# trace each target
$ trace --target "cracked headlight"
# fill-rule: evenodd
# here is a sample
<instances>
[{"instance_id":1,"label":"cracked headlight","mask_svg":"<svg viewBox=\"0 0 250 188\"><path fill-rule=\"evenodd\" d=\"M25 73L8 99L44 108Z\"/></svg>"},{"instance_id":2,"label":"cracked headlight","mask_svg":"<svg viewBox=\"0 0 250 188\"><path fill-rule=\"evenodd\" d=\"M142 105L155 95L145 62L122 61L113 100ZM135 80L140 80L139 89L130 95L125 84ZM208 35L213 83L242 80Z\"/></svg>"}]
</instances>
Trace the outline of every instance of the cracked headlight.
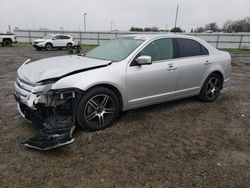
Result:
<instances>
[{"instance_id":1,"label":"cracked headlight","mask_svg":"<svg viewBox=\"0 0 250 188\"><path fill-rule=\"evenodd\" d=\"M43 93L49 91L51 88L53 84L54 83L51 83L43 85L39 85L35 86L32 90L32 93L37 94Z\"/></svg>"}]
</instances>

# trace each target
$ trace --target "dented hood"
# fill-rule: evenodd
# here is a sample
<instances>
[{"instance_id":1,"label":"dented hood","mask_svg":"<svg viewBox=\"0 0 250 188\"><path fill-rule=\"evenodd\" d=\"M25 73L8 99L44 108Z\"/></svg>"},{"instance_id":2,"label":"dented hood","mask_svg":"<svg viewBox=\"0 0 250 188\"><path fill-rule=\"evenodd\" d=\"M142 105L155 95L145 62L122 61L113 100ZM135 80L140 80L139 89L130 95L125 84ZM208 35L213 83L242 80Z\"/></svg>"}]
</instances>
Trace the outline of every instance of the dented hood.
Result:
<instances>
[{"instance_id":1,"label":"dented hood","mask_svg":"<svg viewBox=\"0 0 250 188\"><path fill-rule=\"evenodd\" d=\"M72 74L92 69L98 68L109 65L112 61L101 60L89 58L81 56L73 55L69 55L67 56L63 56L48 58L32 62L33 61L29 62L23 64L18 70L18 76L25 80L29 82L35 83L50 79L55 79L63 77Z\"/></svg>"}]
</instances>

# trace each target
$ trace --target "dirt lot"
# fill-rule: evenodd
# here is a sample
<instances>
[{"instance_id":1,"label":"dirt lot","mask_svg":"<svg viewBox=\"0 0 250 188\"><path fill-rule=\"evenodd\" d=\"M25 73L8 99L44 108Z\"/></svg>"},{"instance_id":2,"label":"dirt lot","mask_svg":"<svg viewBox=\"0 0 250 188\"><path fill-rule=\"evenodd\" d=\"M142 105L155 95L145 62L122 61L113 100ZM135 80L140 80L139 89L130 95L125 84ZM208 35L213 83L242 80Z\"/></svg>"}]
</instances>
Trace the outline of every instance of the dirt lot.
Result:
<instances>
[{"instance_id":1,"label":"dirt lot","mask_svg":"<svg viewBox=\"0 0 250 188\"><path fill-rule=\"evenodd\" d=\"M17 112L15 101L12 94L16 71L19 66L28 58L35 59L67 54L67 51L36 51L29 47L18 47L6 48L0 47L0 101L1 105L0 112L0 183L1 187L128 187L250 187L250 181L250 57L233 57L233 69L231 85L224 90L216 102L212 103L202 103L195 98L191 98L135 110L124 113L120 119L111 127L105 130L91 133L78 131L74 134L75 142L71 145L46 152L41 152L23 147L20 143L30 137L36 132L37 128L23 120Z\"/></svg>"}]
</instances>

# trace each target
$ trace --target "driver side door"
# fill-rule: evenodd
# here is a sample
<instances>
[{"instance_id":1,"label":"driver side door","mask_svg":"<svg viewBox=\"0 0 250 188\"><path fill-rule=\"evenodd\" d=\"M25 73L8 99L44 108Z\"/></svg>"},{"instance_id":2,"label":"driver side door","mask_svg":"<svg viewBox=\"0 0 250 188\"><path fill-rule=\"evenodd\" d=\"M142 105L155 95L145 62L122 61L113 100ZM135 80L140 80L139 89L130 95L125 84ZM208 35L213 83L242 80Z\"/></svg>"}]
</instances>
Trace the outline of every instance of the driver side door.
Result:
<instances>
[{"instance_id":1,"label":"driver side door","mask_svg":"<svg viewBox=\"0 0 250 188\"><path fill-rule=\"evenodd\" d=\"M176 60L174 58L175 54L174 49L174 45L172 39L168 38L162 38L151 42L139 53L137 55L127 68L127 75L128 107L131 108L139 107L166 101L175 97L176 86L177 82ZM136 64L136 58L143 55L151 56L152 60L152 64L146 65L140 65Z\"/></svg>"}]
</instances>

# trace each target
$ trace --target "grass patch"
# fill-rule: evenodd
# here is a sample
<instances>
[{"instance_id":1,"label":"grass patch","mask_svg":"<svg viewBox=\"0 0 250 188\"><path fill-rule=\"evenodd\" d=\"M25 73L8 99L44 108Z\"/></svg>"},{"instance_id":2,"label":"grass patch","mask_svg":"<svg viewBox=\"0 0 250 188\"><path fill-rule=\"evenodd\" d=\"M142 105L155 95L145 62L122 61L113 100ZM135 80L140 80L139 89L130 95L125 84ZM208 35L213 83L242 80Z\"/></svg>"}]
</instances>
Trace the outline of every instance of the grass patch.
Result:
<instances>
[{"instance_id":1,"label":"grass patch","mask_svg":"<svg viewBox=\"0 0 250 188\"><path fill-rule=\"evenodd\" d=\"M26 46L32 46L32 44L30 43L19 42L14 44L13 45L13 46L17 46L21 47Z\"/></svg>"},{"instance_id":2,"label":"grass patch","mask_svg":"<svg viewBox=\"0 0 250 188\"><path fill-rule=\"evenodd\" d=\"M222 50L230 53L239 54L250 54L250 49L220 49Z\"/></svg>"}]
</instances>

